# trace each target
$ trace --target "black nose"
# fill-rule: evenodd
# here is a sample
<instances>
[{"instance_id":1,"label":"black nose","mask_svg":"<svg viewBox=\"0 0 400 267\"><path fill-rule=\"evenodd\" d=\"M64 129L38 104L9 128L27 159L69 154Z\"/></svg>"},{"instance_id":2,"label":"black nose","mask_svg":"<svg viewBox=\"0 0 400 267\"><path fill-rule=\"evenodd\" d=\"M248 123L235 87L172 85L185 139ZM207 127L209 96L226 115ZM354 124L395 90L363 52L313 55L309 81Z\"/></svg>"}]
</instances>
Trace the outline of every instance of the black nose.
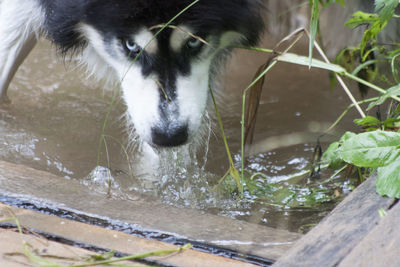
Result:
<instances>
[{"instance_id":1,"label":"black nose","mask_svg":"<svg viewBox=\"0 0 400 267\"><path fill-rule=\"evenodd\" d=\"M169 147L178 146L184 144L188 139L188 126L186 125L179 125L181 126L157 127L153 127L151 131L152 131L152 140L153 144L158 145L156 146Z\"/></svg>"}]
</instances>

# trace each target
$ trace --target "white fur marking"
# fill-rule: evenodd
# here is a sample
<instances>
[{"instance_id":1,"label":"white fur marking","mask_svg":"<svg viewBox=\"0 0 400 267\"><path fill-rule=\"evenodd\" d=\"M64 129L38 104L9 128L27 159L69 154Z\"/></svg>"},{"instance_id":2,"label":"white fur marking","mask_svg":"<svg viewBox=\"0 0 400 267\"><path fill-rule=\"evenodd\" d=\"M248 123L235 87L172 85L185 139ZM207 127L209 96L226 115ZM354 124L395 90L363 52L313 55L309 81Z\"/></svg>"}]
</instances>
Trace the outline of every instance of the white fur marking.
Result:
<instances>
[{"instance_id":1,"label":"white fur marking","mask_svg":"<svg viewBox=\"0 0 400 267\"><path fill-rule=\"evenodd\" d=\"M186 40L190 38L190 35L187 33L192 33L191 29L188 28L188 27L181 25L174 29L170 37L170 45L171 49L175 52L179 52L186 41Z\"/></svg>"},{"instance_id":2,"label":"white fur marking","mask_svg":"<svg viewBox=\"0 0 400 267\"><path fill-rule=\"evenodd\" d=\"M154 54L155 53L156 53L158 48L157 41L152 33L146 29L142 29L141 31L133 36L135 43L139 45L140 47L145 49L146 52Z\"/></svg>"},{"instance_id":3,"label":"white fur marking","mask_svg":"<svg viewBox=\"0 0 400 267\"><path fill-rule=\"evenodd\" d=\"M136 66L132 66L122 83L123 97L126 103L130 117L138 135L145 141L151 143L151 128L156 125L159 119L159 109L158 109L160 97L158 87L154 80L149 77L145 78L142 76L141 69Z\"/></svg>"},{"instance_id":4,"label":"white fur marking","mask_svg":"<svg viewBox=\"0 0 400 267\"><path fill-rule=\"evenodd\" d=\"M191 75L187 77L178 77L177 82L177 96L180 118L181 121L187 121L189 125L190 134L193 134L200 126L207 103L208 95L208 83L211 60L211 56L210 58L192 63L191 70Z\"/></svg>"},{"instance_id":5,"label":"white fur marking","mask_svg":"<svg viewBox=\"0 0 400 267\"><path fill-rule=\"evenodd\" d=\"M131 62L124 53L121 47L117 41L113 40L109 42L105 42L98 31L91 26L83 24L79 27L89 42L87 49L93 49L97 55L110 65L116 72L118 81L120 81L124 99L127 106L128 117L130 117L138 135L145 141L151 143L151 128L156 125L159 119L158 107L159 103L159 90L155 81L156 77L143 77L140 65ZM111 56L109 50L113 51Z\"/></svg>"}]
</instances>

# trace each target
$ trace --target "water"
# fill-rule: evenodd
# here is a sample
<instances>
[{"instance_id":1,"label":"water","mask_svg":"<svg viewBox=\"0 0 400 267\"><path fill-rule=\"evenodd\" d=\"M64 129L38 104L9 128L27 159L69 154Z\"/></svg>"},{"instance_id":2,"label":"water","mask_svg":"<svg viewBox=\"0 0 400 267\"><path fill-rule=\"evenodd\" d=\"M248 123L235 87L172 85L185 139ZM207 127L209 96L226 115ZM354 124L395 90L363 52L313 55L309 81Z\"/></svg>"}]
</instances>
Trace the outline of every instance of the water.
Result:
<instances>
[{"instance_id":1,"label":"water","mask_svg":"<svg viewBox=\"0 0 400 267\"><path fill-rule=\"evenodd\" d=\"M112 98L112 91L103 89L99 84L84 78L81 71L72 64L63 62L50 52L51 45L43 41L33 52L18 72L9 90L12 105L0 106L0 159L51 172L67 179L76 179L96 191L119 198L134 199L138 193L152 195L173 206L195 208L211 213L294 231L304 231L324 217L343 196L352 189L353 183L339 178L328 184L321 183L333 173L324 169L319 178L311 179L305 172L310 166L317 137L335 120L349 103L340 89L329 90L329 81L327 72L281 63L268 74L257 121L255 138L256 142L269 138L288 134L299 133L304 137L304 142L296 145L279 145L277 149L257 153L248 159L247 166L248 176L255 173L263 174L247 181L244 199L238 200L231 181L224 181L220 187L215 186L229 166L225 150L217 126L205 134L205 139L209 141L209 145L196 153L188 149L185 153L163 152L163 171L150 171L155 162L143 157L134 146L124 150L128 142L121 117L124 112L124 105L118 101L113 106L105 132L106 136L99 155L98 149L105 117ZM240 50L233 57L223 77L220 106L228 139L236 166L240 168L240 126L241 92L250 82L257 68L266 60L267 56ZM352 127L351 121L355 114L351 112L338 127L334 135L325 137L321 140L324 148L329 141L337 139L344 130ZM265 38L264 47L273 47L273 39ZM303 44L296 52L303 52L307 49ZM311 195L315 203L308 199Z\"/></svg>"}]
</instances>

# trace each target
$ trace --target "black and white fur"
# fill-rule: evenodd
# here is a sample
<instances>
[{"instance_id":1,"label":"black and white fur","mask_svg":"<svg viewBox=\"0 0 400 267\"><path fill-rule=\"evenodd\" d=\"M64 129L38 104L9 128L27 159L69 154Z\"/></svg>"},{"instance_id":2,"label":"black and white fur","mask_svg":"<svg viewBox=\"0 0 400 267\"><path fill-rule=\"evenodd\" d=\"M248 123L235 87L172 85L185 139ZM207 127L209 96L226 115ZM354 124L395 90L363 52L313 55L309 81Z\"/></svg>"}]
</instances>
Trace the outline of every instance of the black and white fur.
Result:
<instances>
[{"instance_id":1,"label":"black and white fur","mask_svg":"<svg viewBox=\"0 0 400 267\"><path fill-rule=\"evenodd\" d=\"M50 39L63 54L68 53L77 57L86 64L90 72L95 76L120 82L123 98L126 104L128 117L140 139L153 146L165 147L182 145L191 141L201 125L204 111L208 101L209 83L213 78L218 59L227 51L227 47L233 44L255 45L263 26L262 18L260 14L261 4L259 0L201 0L172 22L173 27L168 27L156 37L154 35L162 26L192 2L191 0L0 0L0 97L3 102L7 102L7 88L17 69L41 36ZM134 58L141 52L136 63L132 63Z\"/></svg>"}]
</instances>

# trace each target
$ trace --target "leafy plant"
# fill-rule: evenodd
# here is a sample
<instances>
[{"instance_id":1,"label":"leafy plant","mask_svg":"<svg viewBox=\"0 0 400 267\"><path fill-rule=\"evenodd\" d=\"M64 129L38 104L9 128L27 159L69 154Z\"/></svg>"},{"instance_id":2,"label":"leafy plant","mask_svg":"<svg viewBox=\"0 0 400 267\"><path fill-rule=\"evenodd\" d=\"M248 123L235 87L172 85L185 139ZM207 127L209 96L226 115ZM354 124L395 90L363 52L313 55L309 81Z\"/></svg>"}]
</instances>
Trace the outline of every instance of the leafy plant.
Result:
<instances>
[{"instance_id":1,"label":"leafy plant","mask_svg":"<svg viewBox=\"0 0 400 267\"><path fill-rule=\"evenodd\" d=\"M327 131L331 130L345 115L351 107L356 107L362 117L354 122L368 132L359 134L349 132L343 135L340 141L332 143L322 157L324 163L335 169L341 168L336 174L346 169L346 164L358 167L358 172L360 176L378 171L377 189L380 194L392 197L400 198L400 162L400 133L397 133L400 125L400 116L399 97L400 93L398 73L396 61L400 56L400 44L390 44L393 49L389 49L387 44L379 44L376 37L386 26L390 20L397 17L394 12L400 2L393 0L387 1L379 0L375 1L375 14L356 12L346 25L353 28L368 25L358 47L348 47L341 51L336 59L335 64L331 64L315 41L318 30L319 9L326 7L335 2L344 6L343 1L326 1L310 0L311 11L310 45L309 58L288 52L297 41L299 35L305 31L297 31L285 38L283 42L296 38L285 51L280 52L276 49L248 48L256 51L274 54L258 71L256 76L252 82L244 91L242 109L242 138L241 155L242 160L241 179L244 189L256 195L264 191L244 175L245 141L249 125L245 118L246 94L254 88L258 91L264 77L272 67L279 62L285 62L300 65L325 69L334 73L353 103ZM341 77L346 77L356 82L361 86L371 88L379 92L381 96L360 101L356 101L354 97L347 88ZM366 111L385 102L390 102L388 116L385 120L379 117L367 116L358 104L371 102ZM392 82L382 74L381 70L377 68L377 63L390 63L393 78ZM372 83L379 75L383 81L391 83L391 88L386 90L377 85ZM315 46L325 61L313 59L312 53ZM379 60L375 58L375 54L381 55ZM252 103L252 110L258 110ZM269 189L263 193L267 194L273 189ZM254 117L247 115L247 120Z\"/></svg>"},{"instance_id":2,"label":"leafy plant","mask_svg":"<svg viewBox=\"0 0 400 267\"><path fill-rule=\"evenodd\" d=\"M322 158L335 169L339 165L345 163L351 164L364 169L364 172L373 172L377 170L378 177L377 184L377 190L380 195L396 198L400 198L400 133L396 132L375 130L376 131L366 132L358 134L347 132L339 142L332 143ZM365 124L369 124L369 120L365 120Z\"/></svg>"},{"instance_id":3,"label":"leafy plant","mask_svg":"<svg viewBox=\"0 0 400 267\"><path fill-rule=\"evenodd\" d=\"M369 26L365 31L359 47L362 57L364 58L366 54L366 48L371 41L375 46L377 40L376 39L378 34L385 28L389 21L394 15L395 9L400 3L396 0L375 0L375 11L377 14L366 13L359 11L353 14L353 16L345 25L349 27L353 28L357 27L361 25L368 24Z\"/></svg>"},{"instance_id":4,"label":"leafy plant","mask_svg":"<svg viewBox=\"0 0 400 267\"><path fill-rule=\"evenodd\" d=\"M395 82L399 84L398 70L396 66L397 59L400 55L399 43L378 43L378 37L379 33L384 30L390 20L397 17L395 14L395 10L399 3L397 0L377 0L375 3L375 13L368 13L360 11L355 12L349 20L344 24L348 27L354 29L354 28L365 27L364 33L359 45L356 47L347 47L342 50L335 59L335 63L342 65L349 71L353 71L352 75L356 75L368 81L374 81L378 76L382 82L391 83L389 79L379 70L380 65L388 64L392 71L392 75ZM365 95L365 89L361 85L362 94ZM380 55L378 60L375 55Z\"/></svg>"},{"instance_id":5,"label":"leafy plant","mask_svg":"<svg viewBox=\"0 0 400 267\"><path fill-rule=\"evenodd\" d=\"M359 174L377 172L377 192L382 195L400 199L400 135L399 131L400 121L399 111L400 107L397 98L395 102L389 102L388 118L382 120L380 117L367 116L353 121L367 132L358 134L352 133L346 133L339 142L332 143L324 155L325 162L336 168L341 163L346 163L359 167ZM366 111L388 102L390 97L400 95L400 87L398 75L398 67L396 61L400 54L399 43L389 44L380 44L377 39L378 35L386 26L391 19L396 18L395 10L400 2L396 0L376 0L375 5L375 13L366 13L359 11L354 13L352 17L345 25L351 28L359 27L363 25L367 26L359 46L346 48L340 52L336 59L336 63L342 63L347 70L353 69L353 74L357 75L363 69L371 72L365 78L372 82L380 73L376 63L387 63L391 70L393 80L392 82L381 74L384 82L392 84L391 88L383 92L381 96L372 100ZM375 53L379 54L382 59L378 61L370 57ZM371 65L375 66L374 73L367 67ZM358 56L361 65L354 64Z\"/></svg>"}]
</instances>

